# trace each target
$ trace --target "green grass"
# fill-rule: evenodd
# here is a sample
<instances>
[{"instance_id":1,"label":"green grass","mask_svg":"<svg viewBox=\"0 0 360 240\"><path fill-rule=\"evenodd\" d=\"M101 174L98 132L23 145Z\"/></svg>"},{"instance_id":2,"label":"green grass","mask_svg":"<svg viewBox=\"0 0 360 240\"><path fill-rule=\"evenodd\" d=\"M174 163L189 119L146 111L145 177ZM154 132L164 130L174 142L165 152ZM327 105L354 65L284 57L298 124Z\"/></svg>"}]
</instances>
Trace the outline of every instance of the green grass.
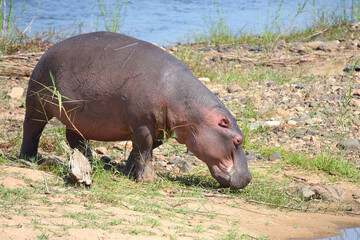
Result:
<instances>
[{"instance_id":1,"label":"green grass","mask_svg":"<svg viewBox=\"0 0 360 240\"><path fill-rule=\"evenodd\" d=\"M357 169L355 165L346 159L340 156L337 156L331 153L326 151L317 153L315 157L302 153L290 152L283 147L267 147L260 145L256 143L252 144L248 143L248 148L256 151L260 153L266 157L270 156L273 152L278 151L282 157L284 163L294 166L298 166L312 171L322 171L326 173L330 176L334 175L352 182L356 182L356 183L360 181L360 173Z\"/></svg>"}]
</instances>

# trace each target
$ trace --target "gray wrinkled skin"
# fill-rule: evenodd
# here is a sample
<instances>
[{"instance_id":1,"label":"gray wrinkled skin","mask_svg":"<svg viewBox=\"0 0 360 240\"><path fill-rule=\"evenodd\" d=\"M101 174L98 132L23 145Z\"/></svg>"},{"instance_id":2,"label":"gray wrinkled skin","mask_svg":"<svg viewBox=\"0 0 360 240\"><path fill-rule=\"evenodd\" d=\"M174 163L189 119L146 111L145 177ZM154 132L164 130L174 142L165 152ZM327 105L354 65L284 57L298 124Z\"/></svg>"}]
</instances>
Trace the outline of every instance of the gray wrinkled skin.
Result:
<instances>
[{"instance_id":1,"label":"gray wrinkled skin","mask_svg":"<svg viewBox=\"0 0 360 240\"><path fill-rule=\"evenodd\" d=\"M250 182L251 177L241 144L244 137L234 118L215 95L210 92L190 71L185 64L160 48L152 44L120 34L104 32L96 32L72 37L56 45L44 54L35 68L30 79L26 102L26 114L24 124L23 140L20 156L27 158L36 156L39 138L45 125L51 118L56 117L67 127L66 136L71 148L80 148L90 157L92 152L87 147L87 140L116 141L132 140L133 148L125 168L139 181L153 180L154 174L152 164L152 149L162 144L161 139L175 133L176 139L207 164L212 175L222 186L236 189L243 188Z\"/></svg>"}]
</instances>

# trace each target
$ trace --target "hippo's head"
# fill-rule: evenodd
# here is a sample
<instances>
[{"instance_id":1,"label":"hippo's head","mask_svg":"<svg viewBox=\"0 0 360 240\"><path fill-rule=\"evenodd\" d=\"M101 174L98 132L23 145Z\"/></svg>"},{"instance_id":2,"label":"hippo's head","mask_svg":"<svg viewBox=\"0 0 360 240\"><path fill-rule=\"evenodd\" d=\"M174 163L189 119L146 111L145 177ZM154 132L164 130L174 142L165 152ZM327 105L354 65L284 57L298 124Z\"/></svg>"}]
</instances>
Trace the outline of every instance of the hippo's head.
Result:
<instances>
[{"instance_id":1,"label":"hippo's head","mask_svg":"<svg viewBox=\"0 0 360 240\"><path fill-rule=\"evenodd\" d=\"M238 126L235 118L224 108L217 108L215 109L209 110L202 114L202 119L186 130L183 127L185 134L180 133L183 143L185 143L188 149L192 152L200 159L206 163L213 177L224 187L229 187L235 189L241 189L247 186L251 180L251 174L248 169L247 161L241 145L245 136Z\"/></svg>"}]
</instances>

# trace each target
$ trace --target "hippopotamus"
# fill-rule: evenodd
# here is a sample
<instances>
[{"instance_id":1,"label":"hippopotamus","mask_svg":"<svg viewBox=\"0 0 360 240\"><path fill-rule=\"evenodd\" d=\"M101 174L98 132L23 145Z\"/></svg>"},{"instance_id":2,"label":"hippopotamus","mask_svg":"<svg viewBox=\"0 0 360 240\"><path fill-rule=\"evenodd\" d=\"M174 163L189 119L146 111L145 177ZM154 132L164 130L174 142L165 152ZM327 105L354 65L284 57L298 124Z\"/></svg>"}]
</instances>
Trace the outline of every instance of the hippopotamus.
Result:
<instances>
[{"instance_id":1,"label":"hippopotamus","mask_svg":"<svg viewBox=\"0 0 360 240\"><path fill-rule=\"evenodd\" d=\"M132 150L126 164L127 171L131 171L137 181L147 181L153 179L154 173L152 158L152 150L162 144L164 139L173 136L180 144L184 144L193 154L207 165L212 175L222 187L229 187L233 189L242 189L250 183L251 177L242 146L244 135L233 116L219 99L200 81L192 73L184 63L156 45L118 33L102 32L93 32L72 37L56 44L43 55L35 67L30 78L26 98L26 111L23 127L23 136L20 157L25 158L36 157L40 137L47 122L55 116L66 126L66 138L71 148L83 149L87 155L91 155L88 145L88 140L111 141L132 141Z\"/></svg>"}]
</instances>

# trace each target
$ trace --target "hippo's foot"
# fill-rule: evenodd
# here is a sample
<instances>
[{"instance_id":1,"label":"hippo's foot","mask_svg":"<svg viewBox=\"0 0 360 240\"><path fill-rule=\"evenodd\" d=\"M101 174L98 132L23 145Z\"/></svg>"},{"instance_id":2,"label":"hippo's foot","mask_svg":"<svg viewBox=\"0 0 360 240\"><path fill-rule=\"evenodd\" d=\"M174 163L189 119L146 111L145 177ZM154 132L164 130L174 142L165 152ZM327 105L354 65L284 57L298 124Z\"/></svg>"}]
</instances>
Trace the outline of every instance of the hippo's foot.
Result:
<instances>
[{"instance_id":1,"label":"hippo's foot","mask_svg":"<svg viewBox=\"0 0 360 240\"><path fill-rule=\"evenodd\" d=\"M142 167L137 168L135 172L135 177L137 182L148 182L154 180L156 177L155 171L154 170L152 164L148 164Z\"/></svg>"},{"instance_id":2,"label":"hippo's foot","mask_svg":"<svg viewBox=\"0 0 360 240\"><path fill-rule=\"evenodd\" d=\"M130 177L134 177L137 182L151 181L156 178L156 175L153 166L151 162L146 163L144 162L140 163L140 161L136 159L135 159L134 155L130 154L129 158L127 161L126 166L125 164L124 174Z\"/></svg>"}]
</instances>

